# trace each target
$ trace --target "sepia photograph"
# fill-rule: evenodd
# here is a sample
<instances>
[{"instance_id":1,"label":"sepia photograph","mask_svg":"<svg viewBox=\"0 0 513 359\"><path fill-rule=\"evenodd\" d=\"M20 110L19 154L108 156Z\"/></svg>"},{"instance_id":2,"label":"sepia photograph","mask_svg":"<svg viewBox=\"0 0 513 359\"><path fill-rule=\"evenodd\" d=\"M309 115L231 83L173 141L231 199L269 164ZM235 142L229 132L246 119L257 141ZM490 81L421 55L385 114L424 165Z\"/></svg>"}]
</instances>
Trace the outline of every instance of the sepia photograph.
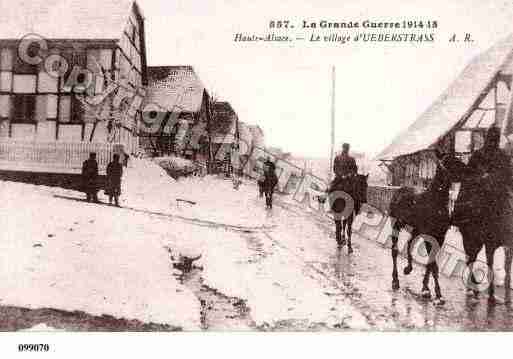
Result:
<instances>
[{"instance_id":1,"label":"sepia photograph","mask_svg":"<svg viewBox=\"0 0 513 359\"><path fill-rule=\"evenodd\" d=\"M279 340L279 333L303 333L286 345L309 340L312 333L348 343L356 333L363 348L380 335L413 333L421 335L464 332L468 343L473 332L513 332L511 277L513 248L513 3L501 0L422 1L288 0L284 1L114 0L0 0L0 347L16 355L26 352L57 353L69 333L112 335L128 343L148 335L162 343L178 341L180 333L195 333L190 345L198 345L208 332L236 342L242 332Z\"/></svg>"}]
</instances>

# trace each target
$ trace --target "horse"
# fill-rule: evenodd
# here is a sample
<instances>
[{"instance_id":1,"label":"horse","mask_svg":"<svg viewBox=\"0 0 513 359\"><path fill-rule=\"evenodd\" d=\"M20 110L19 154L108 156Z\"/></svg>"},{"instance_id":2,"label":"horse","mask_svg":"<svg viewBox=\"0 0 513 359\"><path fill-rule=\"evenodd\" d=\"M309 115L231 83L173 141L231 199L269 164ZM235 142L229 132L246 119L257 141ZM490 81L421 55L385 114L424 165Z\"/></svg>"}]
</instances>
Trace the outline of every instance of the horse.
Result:
<instances>
[{"instance_id":1,"label":"horse","mask_svg":"<svg viewBox=\"0 0 513 359\"><path fill-rule=\"evenodd\" d=\"M446 233L451 224L449 209L449 191L453 182L458 182L464 166L454 155L444 155L436 150L437 166L435 175L426 191L416 194L412 188L402 187L393 194L389 209L389 214L394 219L392 227L392 246L391 251L393 264L392 281L392 289L396 291L400 288L397 268L398 246L398 239L400 231L407 227L412 228L411 235L407 243L407 265L404 269L404 274L408 276L412 271L413 256L411 252L413 243L420 238L419 235L423 237L428 257L428 261L423 280L422 297L427 299L431 298L429 286L430 275L434 278L436 299L435 304L444 304L439 282L439 270L436 261L437 250L443 245Z\"/></svg>"},{"instance_id":2,"label":"horse","mask_svg":"<svg viewBox=\"0 0 513 359\"><path fill-rule=\"evenodd\" d=\"M347 237L348 253L353 253L352 242L352 226L355 215L359 214L362 204L367 202L368 175L358 174L342 178L336 177L329 186L327 193L331 209L334 215L336 239L339 247L342 247L345 243L346 233ZM325 203L325 198L317 197L320 203Z\"/></svg>"},{"instance_id":3,"label":"horse","mask_svg":"<svg viewBox=\"0 0 513 359\"><path fill-rule=\"evenodd\" d=\"M505 253L505 278L504 282L505 292L505 299L506 303L511 303L511 270L513 255L513 215L511 206L505 198L499 204L492 199L494 191L505 189L496 183L495 175L483 176L483 173L477 173L467 168L466 178L462 182L460 192L455 204L455 212L453 220L453 224L457 226L462 236L464 250L467 257L467 266L469 275L467 279L467 295L477 299L479 292L479 284L476 280L473 269L479 253L484 246L488 270L487 275L488 283L488 300L492 303L496 302L494 281L493 274L494 254L499 247L503 246ZM498 193L503 198L510 193ZM509 160L505 159L504 166L509 166Z\"/></svg>"}]
</instances>

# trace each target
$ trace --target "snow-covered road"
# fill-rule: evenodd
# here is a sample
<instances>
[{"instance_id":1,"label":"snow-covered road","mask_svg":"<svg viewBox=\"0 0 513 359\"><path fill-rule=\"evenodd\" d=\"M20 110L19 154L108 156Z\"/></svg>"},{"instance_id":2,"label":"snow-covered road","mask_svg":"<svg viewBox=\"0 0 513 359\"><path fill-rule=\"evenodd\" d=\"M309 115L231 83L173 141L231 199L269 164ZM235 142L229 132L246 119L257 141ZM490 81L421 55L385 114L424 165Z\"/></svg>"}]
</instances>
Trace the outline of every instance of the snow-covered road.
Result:
<instances>
[{"instance_id":1,"label":"snow-covered road","mask_svg":"<svg viewBox=\"0 0 513 359\"><path fill-rule=\"evenodd\" d=\"M0 181L0 330L50 327L68 330L198 330L412 330L510 330L513 315L507 306L489 306L484 298L477 302L467 302L462 282L455 278L442 278L441 285L448 303L442 307L436 307L430 302L419 299L422 270L419 266L410 277L401 278L401 290L391 291L391 262L389 250L355 235L353 241L355 253L350 255L336 247L330 220L317 216L288 197L277 197L273 210L265 211L263 199L257 198L255 185L248 181L235 191L229 181L215 177L195 178L175 182L154 165L138 160L127 170L121 209L82 202L80 193L53 188ZM194 257L200 255L193 273L185 276L172 266L181 256ZM194 201L196 205L175 202L178 198Z\"/></svg>"},{"instance_id":2,"label":"snow-covered road","mask_svg":"<svg viewBox=\"0 0 513 359\"><path fill-rule=\"evenodd\" d=\"M333 236L333 229L328 219L310 215L310 211L306 211L298 205L278 200L273 213L273 221L280 224L279 228L269 233L267 237L293 256L313 273L317 273L319 282L331 289L325 291L325 295L342 297L365 318L367 326L374 330L511 330L513 326L513 312L509 306L488 304L485 295L477 302L466 297L463 281L458 277L441 277L441 286L447 303L441 307L435 306L431 301L420 298L420 292L424 268L418 265L410 276L400 276L401 288L398 292L391 289L392 264L390 250L357 235L353 237L354 254L348 255L346 248L338 249ZM404 265L405 261L400 263L400 270Z\"/></svg>"}]
</instances>

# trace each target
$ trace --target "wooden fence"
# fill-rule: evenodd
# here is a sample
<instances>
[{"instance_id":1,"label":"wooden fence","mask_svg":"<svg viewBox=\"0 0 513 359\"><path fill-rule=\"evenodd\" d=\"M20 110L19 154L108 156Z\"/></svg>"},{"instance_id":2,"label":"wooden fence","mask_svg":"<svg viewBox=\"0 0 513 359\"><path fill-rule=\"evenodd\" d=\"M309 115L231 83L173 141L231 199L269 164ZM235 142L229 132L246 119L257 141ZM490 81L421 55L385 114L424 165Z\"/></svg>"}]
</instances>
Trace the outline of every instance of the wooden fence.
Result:
<instances>
[{"instance_id":1,"label":"wooden fence","mask_svg":"<svg viewBox=\"0 0 513 359\"><path fill-rule=\"evenodd\" d=\"M0 170L55 173L80 173L83 162L89 157L89 153L94 152L97 154L97 158L100 173L104 175L107 164L111 161L116 145L105 143L75 142L68 143L64 142L40 142L8 141L0 140Z\"/></svg>"},{"instance_id":2,"label":"wooden fence","mask_svg":"<svg viewBox=\"0 0 513 359\"><path fill-rule=\"evenodd\" d=\"M391 200L394 194L400 187L390 186L369 186L367 193L367 203L378 209L382 212L387 213L388 211Z\"/></svg>"},{"instance_id":3,"label":"wooden fence","mask_svg":"<svg viewBox=\"0 0 513 359\"><path fill-rule=\"evenodd\" d=\"M388 213L389 206L391 201L394 194L400 187L394 186L369 186L367 194L367 203L380 210L381 212ZM454 207L459 191L459 185L453 187L450 191L448 208L450 213L452 214Z\"/></svg>"}]
</instances>

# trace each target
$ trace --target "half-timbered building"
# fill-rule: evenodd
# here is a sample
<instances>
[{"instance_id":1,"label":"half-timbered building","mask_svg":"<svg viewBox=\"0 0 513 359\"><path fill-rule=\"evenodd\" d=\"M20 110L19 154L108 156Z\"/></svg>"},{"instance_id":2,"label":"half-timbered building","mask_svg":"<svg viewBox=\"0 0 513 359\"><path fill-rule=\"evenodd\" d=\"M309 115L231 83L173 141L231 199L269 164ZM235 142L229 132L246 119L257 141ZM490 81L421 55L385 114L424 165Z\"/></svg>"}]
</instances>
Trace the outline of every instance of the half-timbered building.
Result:
<instances>
[{"instance_id":1,"label":"half-timbered building","mask_svg":"<svg viewBox=\"0 0 513 359\"><path fill-rule=\"evenodd\" d=\"M389 172L389 184L396 186L403 185L420 188L425 188L433 177L436 169L433 149L438 148L446 152L452 152L467 162L471 153L483 146L486 130L493 125L500 127L506 136L510 131L513 110L512 105L513 94L512 87L513 61L513 35L498 43L490 49L474 58L450 86L417 120L394 140L378 157L382 164ZM503 136L502 147L506 146L505 136Z\"/></svg>"},{"instance_id":2,"label":"half-timbered building","mask_svg":"<svg viewBox=\"0 0 513 359\"><path fill-rule=\"evenodd\" d=\"M208 138L207 134L209 118L209 104L210 98L207 90L192 66L187 65L183 66L149 66L148 71L149 82L147 92L146 102L151 105L146 108L147 112L143 115L148 119L140 129L141 147L147 152L154 155L173 154L198 161L202 158L208 158ZM203 125L203 130L200 130L206 134L199 137L197 146L189 142L194 126Z\"/></svg>"},{"instance_id":3,"label":"half-timbered building","mask_svg":"<svg viewBox=\"0 0 513 359\"><path fill-rule=\"evenodd\" d=\"M437 148L447 153L453 153L467 162L472 153L482 147L487 129L493 125L500 127L503 135L501 146L511 152L510 144L505 137L512 133L513 105L512 77L513 73L513 34L477 56L470 62L450 85L416 121L396 137L392 143L377 156L383 169L387 172L387 186L379 186L369 187L368 201L383 210L387 210L393 192L400 186L408 186L420 191L427 187L435 174L436 168L434 149ZM457 193L457 184L452 192L454 200Z\"/></svg>"},{"instance_id":4,"label":"half-timbered building","mask_svg":"<svg viewBox=\"0 0 513 359\"><path fill-rule=\"evenodd\" d=\"M114 151L129 153L136 152L138 147L137 131L139 111L128 111L130 96L121 97L121 104L115 104L115 97L123 87L127 93L134 93L147 83L144 19L141 10L135 1L127 0L33 0L14 2L2 2L0 6L0 170L3 174L14 171L38 173L78 173L89 152L96 152L102 172ZM104 95L104 100L91 106L87 99ZM107 96L106 92L110 85L111 91Z\"/></svg>"}]
</instances>

